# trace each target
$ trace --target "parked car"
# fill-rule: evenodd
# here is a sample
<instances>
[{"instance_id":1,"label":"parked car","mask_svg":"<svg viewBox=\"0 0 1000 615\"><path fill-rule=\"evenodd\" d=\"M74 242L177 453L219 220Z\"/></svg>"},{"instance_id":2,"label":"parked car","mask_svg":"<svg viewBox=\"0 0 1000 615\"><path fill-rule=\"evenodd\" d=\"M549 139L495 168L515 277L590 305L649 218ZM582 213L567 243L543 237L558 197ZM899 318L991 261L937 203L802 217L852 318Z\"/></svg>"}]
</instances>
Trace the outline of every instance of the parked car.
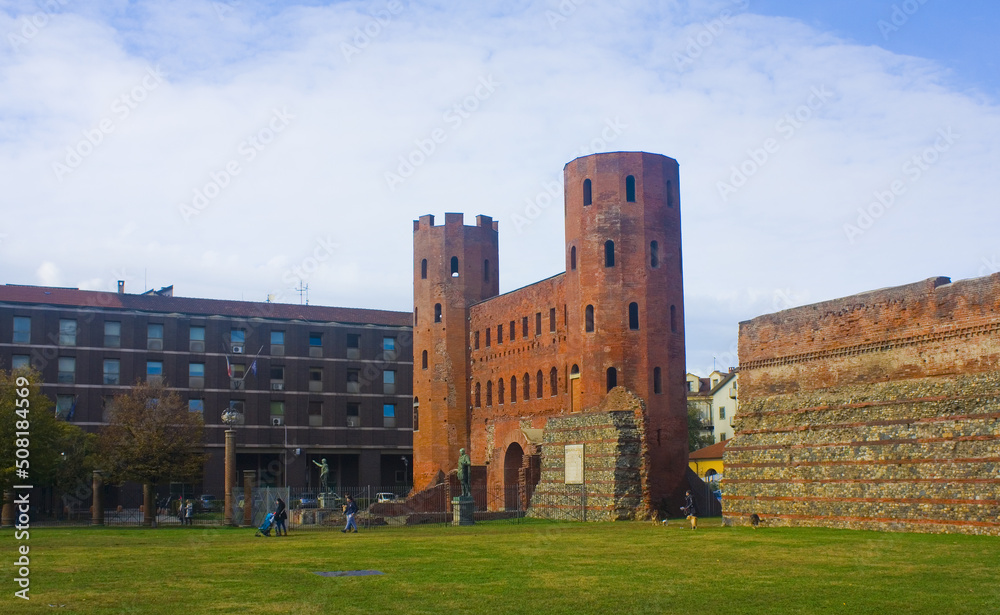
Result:
<instances>
[{"instance_id":1,"label":"parked car","mask_svg":"<svg viewBox=\"0 0 1000 615\"><path fill-rule=\"evenodd\" d=\"M391 503L400 502L402 499L395 494L390 492L381 492L376 494L376 503Z\"/></svg>"},{"instance_id":2,"label":"parked car","mask_svg":"<svg viewBox=\"0 0 1000 615\"><path fill-rule=\"evenodd\" d=\"M307 493L301 493L300 500L299 504L300 508L314 508L318 507L318 502L316 494L311 492Z\"/></svg>"},{"instance_id":3,"label":"parked car","mask_svg":"<svg viewBox=\"0 0 1000 615\"><path fill-rule=\"evenodd\" d=\"M196 505L199 512L212 512L220 503L213 494L203 494L198 499Z\"/></svg>"}]
</instances>

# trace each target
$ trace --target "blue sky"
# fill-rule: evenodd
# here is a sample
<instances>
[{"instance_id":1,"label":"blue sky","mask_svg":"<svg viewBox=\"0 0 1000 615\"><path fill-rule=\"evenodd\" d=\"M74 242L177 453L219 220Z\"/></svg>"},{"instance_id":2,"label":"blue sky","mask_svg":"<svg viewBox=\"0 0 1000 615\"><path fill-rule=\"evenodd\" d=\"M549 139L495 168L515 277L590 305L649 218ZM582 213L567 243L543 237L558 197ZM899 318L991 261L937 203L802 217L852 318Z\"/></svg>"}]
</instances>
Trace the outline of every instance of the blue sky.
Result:
<instances>
[{"instance_id":1,"label":"blue sky","mask_svg":"<svg viewBox=\"0 0 1000 615\"><path fill-rule=\"evenodd\" d=\"M655 1L524 0L516 2L435 3L386 0L263 4L249 0L156 2L0 1L0 282L112 289L123 278L130 292L173 284L182 296L297 302L300 281L309 284L311 303L406 310L412 306L412 225L418 215L451 211L491 215L500 222L502 292L564 271L561 171L566 161L595 151L642 150L673 156L681 164L688 368L698 373L734 364L738 322L775 310L942 275L960 279L1000 272L1000 106L996 74L998 9L984 1L783 2L762 0ZM422 154L434 133L445 138Z\"/></svg>"}]
</instances>

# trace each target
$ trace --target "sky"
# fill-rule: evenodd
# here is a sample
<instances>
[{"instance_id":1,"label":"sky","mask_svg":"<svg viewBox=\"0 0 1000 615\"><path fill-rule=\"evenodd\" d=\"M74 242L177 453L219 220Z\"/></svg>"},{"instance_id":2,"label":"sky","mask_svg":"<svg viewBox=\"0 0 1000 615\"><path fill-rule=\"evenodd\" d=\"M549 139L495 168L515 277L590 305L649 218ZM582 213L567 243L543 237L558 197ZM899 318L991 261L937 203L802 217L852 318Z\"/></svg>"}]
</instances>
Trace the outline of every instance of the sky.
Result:
<instances>
[{"instance_id":1,"label":"sky","mask_svg":"<svg viewBox=\"0 0 1000 615\"><path fill-rule=\"evenodd\" d=\"M997 68L1000 5L984 0L818 0L806 3L787 0L557 0L457 3L384 0L341 2L0 0L0 282L113 290L122 278L129 293L172 285L179 296L300 303L305 284L310 304L412 310L412 220L424 214L486 214L499 221L501 293L564 271L561 173L567 161L596 152L641 150L669 156L679 161L688 370L702 375L737 364L738 322L774 311L942 275L958 280L1000 272L1000 83Z\"/></svg>"}]
</instances>

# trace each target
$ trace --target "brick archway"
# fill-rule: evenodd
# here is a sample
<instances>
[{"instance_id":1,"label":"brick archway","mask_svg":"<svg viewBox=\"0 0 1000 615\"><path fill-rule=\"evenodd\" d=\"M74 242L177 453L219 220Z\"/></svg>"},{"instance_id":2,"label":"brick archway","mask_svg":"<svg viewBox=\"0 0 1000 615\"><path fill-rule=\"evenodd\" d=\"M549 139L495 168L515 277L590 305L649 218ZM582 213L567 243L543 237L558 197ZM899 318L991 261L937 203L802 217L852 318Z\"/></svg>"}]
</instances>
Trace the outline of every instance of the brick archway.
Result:
<instances>
[{"instance_id":1,"label":"brick archway","mask_svg":"<svg viewBox=\"0 0 1000 615\"><path fill-rule=\"evenodd\" d=\"M510 510L516 510L520 508L522 485L521 471L524 459L524 451L518 442L513 442L507 447L504 457L503 484L505 509Z\"/></svg>"}]
</instances>

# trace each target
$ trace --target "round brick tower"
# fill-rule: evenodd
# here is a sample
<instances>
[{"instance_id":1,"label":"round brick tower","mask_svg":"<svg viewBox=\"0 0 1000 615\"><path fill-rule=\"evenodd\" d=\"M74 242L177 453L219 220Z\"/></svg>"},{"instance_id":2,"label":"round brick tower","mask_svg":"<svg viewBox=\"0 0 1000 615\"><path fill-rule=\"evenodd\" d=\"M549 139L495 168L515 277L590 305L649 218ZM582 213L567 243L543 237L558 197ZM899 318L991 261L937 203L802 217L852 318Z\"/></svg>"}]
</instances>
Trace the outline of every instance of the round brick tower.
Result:
<instances>
[{"instance_id":1,"label":"round brick tower","mask_svg":"<svg viewBox=\"0 0 1000 615\"><path fill-rule=\"evenodd\" d=\"M414 434L414 491L420 491L441 481L448 472L457 467L458 448L470 449L469 426L470 401L468 376L469 354L469 331L468 306L498 294L499 280L497 223L487 216L476 216L476 226L465 226L462 213L445 213L445 226L435 226L433 215L422 216L414 222Z\"/></svg>"},{"instance_id":2,"label":"round brick tower","mask_svg":"<svg viewBox=\"0 0 1000 615\"><path fill-rule=\"evenodd\" d=\"M566 359L570 366L574 409L596 406L614 385L626 387L645 400L647 459L645 495L653 506L682 492L687 460L687 419L685 381L685 350L678 162L665 156L641 152L615 152L580 157L565 165L566 291L570 350Z\"/></svg>"}]
</instances>

